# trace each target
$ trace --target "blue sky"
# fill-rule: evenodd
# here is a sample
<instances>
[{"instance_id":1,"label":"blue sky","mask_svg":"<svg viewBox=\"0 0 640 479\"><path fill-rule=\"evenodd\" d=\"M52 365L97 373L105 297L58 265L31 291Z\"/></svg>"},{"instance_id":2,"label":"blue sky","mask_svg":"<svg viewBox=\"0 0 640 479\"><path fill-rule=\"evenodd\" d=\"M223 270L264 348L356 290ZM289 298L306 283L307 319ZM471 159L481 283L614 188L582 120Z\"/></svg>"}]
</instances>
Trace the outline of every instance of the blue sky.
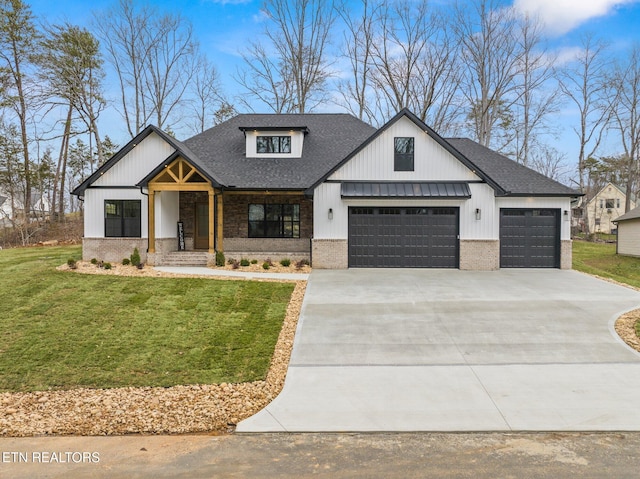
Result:
<instances>
[{"instance_id":1,"label":"blue sky","mask_svg":"<svg viewBox=\"0 0 640 479\"><path fill-rule=\"evenodd\" d=\"M640 43L640 0L504 0L505 5L513 5L523 11L529 11L539 15L546 24L551 49L556 51L561 58L578 47L580 34L588 31L610 42L612 54L626 51L633 43ZM263 0L149 0L150 4L158 7L160 11L178 12L192 22L202 50L218 68L224 89L228 96L233 96L238 87L232 77L241 61L239 52L246 42L260 35L263 30L263 17L260 10ZM59 23L65 21L88 27L92 19L92 12L103 10L114 4L118 0L93 0L89 3L85 0L27 0L38 20L48 23ZM121 128L117 112L111 111L104 116L102 130L121 144L127 140ZM575 138L568 126L564 126L559 149L567 154L567 159L570 164L575 152ZM431 0L432 4L443 6L451 4L452 0ZM609 153L617 153L615 144L611 144ZM339 111L339 107L328 106L328 110ZM570 118L572 113L566 110L563 115Z\"/></svg>"}]
</instances>

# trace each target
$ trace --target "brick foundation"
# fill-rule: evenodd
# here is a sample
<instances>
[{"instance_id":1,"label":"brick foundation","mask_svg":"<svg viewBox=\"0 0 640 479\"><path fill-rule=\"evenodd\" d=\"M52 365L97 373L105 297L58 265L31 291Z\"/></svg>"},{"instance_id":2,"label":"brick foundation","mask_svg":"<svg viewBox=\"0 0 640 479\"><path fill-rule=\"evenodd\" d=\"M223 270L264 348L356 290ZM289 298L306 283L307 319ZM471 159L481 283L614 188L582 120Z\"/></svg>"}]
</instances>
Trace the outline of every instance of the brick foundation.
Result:
<instances>
[{"instance_id":1,"label":"brick foundation","mask_svg":"<svg viewBox=\"0 0 640 479\"><path fill-rule=\"evenodd\" d=\"M94 258L103 261L120 263L125 258L129 258L133 252L134 248L138 248L142 263L147 263L147 248L148 242L147 238L85 238L83 240L83 260L89 261Z\"/></svg>"},{"instance_id":2,"label":"brick foundation","mask_svg":"<svg viewBox=\"0 0 640 479\"><path fill-rule=\"evenodd\" d=\"M572 240L561 240L561 250L560 269L572 269Z\"/></svg>"},{"instance_id":3,"label":"brick foundation","mask_svg":"<svg viewBox=\"0 0 640 479\"><path fill-rule=\"evenodd\" d=\"M312 264L313 268L324 269L344 269L348 268L348 241L345 239L314 239L312 242Z\"/></svg>"},{"instance_id":4,"label":"brick foundation","mask_svg":"<svg viewBox=\"0 0 640 479\"><path fill-rule=\"evenodd\" d=\"M495 240L460 240L459 268L462 270L470 270L487 271L499 269L500 263L500 248L499 241Z\"/></svg>"}]
</instances>

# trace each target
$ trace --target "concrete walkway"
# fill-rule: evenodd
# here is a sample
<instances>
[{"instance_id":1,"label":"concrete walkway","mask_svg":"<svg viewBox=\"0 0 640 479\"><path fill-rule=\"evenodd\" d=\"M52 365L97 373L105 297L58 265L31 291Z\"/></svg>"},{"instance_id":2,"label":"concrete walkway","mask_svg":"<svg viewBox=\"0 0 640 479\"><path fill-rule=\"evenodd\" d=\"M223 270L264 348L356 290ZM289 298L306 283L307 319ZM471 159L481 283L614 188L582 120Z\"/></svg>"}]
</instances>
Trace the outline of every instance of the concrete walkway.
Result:
<instances>
[{"instance_id":1,"label":"concrete walkway","mask_svg":"<svg viewBox=\"0 0 640 479\"><path fill-rule=\"evenodd\" d=\"M233 277L240 279L264 279L297 280L307 280L310 274L300 273L257 273L242 271L238 271L218 270L206 267L192 266L182 266L178 267L168 266L159 266L153 268L159 271L180 274L210 276Z\"/></svg>"},{"instance_id":2,"label":"concrete walkway","mask_svg":"<svg viewBox=\"0 0 640 479\"><path fill-rule=\"evenodd\" d=\"M613 322L621 313L640 306L640 293L573 271L547 270L504 270L492 272L475 272L452 270L351 270L336 271L316 270L311 273L285 386L280 396L258 414L238 424L237 432L442 431L583 431L640 430L640 355L624 344L613 331Z\"/></svg>"}]
</instances>

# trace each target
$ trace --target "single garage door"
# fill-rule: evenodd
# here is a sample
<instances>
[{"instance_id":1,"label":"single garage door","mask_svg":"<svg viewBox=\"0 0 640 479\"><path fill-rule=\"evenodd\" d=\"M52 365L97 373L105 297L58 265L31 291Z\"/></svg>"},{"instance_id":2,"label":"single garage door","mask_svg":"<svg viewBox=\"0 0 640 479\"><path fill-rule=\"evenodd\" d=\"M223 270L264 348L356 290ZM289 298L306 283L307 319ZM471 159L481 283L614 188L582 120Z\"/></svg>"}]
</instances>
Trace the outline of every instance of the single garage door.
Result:
<instances>
[{"instance_id":1,"label":"single garage door","mask_svg":"<svg viewBox=\"0 0 640 479\"><path fill-rule=\"evenodd\" d=\"M451 207L431 207L427 208L411 207L380 207L376 208L360 207L350 207L349 212L349 267L406 267L457 268L459 252L458 244L459 220L459 208Z\"/></svg>"},{"instance_id":2,"label":"single garage door","mask_svg":"<svg viewBox=\"0 0 640 479\"><path fill-rule=\"evenodd\" d=\"M501 209L500 216L500 268L560 268L560 210L554 209Z\"/></svg>"}]
</instances>

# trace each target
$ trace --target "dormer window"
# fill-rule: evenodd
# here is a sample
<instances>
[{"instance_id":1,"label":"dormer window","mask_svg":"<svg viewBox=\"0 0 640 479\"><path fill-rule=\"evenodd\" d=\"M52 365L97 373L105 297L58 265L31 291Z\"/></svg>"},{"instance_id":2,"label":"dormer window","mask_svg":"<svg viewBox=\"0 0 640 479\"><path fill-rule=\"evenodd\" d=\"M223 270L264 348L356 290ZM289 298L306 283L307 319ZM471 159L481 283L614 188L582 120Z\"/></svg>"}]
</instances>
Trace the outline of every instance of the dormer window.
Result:
<instances>
[{"instance_id":1,"label":"dormer window","mask_svg":"<svg viewBox=\"0 0 640 479\"><path fill-rule=\"evenodd\" d=\"M291 136L256 136L256 152L260 154L273 153L291 153Z\"/></svg>"},{"instance_id":2,"label":"dormer window","mask_svg":"<svg viewBox=\"0 0 640 479\"><path fill-rule=\"evenodd\" d=\"M303 146L304 138L309 132L306 126L242 126L238 128L244 133L246 144L246 158L256 158L275 159L280 158L288 160L302 158Z\"/></svg>"}]
</instances>

